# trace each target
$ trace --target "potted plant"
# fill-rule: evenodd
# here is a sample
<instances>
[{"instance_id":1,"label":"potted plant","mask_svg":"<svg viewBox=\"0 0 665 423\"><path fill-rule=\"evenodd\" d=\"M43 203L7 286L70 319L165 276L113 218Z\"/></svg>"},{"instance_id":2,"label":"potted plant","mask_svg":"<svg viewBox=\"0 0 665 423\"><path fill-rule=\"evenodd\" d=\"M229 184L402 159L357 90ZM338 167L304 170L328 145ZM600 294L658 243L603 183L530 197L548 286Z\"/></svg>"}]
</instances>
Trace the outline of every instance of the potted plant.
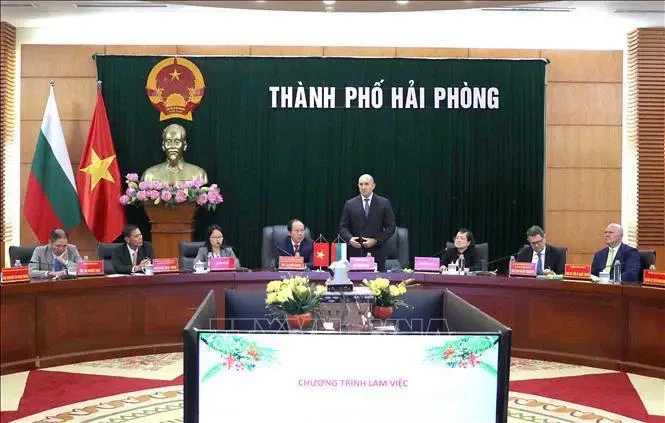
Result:
<instances>
[{"instance_id":1,"label":"potted plant","mask_svg":"<svg viewBox=\"0 0 665 423\"><path fill-rule=\"evenodd\" d=\"M372 280L363 279L362 283L371 290L374 297L374 304L372 308L372 315L379 319L384 320L390 317L396 308L402 307L413 308L403 301L401 297L407 292L407 288L415 279L408 279L403 281L398 284L391 284L389 280L381 277Z\"/></svg>"},{"instance_id":2,"label":"potted plant","mask_svg":"<svg viewBox=\"0 0 665 423\"><path fill-rule=\"evenodd\" d=\"M326 292L326 288L322 285L312 285L307 277L293 277L288 279L270 281L266 288L266 306L269 315L276 318L284 319L288 322L289 329L306 329L310 327L313 321L313 310L317 307L320 302L322 295Z\"/></svg>"}]
</instances>

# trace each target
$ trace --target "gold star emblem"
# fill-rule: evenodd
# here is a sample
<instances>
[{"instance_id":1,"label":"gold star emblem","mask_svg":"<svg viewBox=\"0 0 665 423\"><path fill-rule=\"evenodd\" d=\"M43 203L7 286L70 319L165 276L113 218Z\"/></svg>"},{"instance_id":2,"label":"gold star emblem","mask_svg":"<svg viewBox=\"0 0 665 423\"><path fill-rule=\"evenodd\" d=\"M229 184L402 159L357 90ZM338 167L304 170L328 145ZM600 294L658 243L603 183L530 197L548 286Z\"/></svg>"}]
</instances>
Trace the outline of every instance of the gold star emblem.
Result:
<instances>
[{"instance_id":1,"label":"gold star emblem","mask_svg":"<svg viewBox=\"0 0 665 423\"><path fill-rule=\"evenodd\" d=\"M317 253L317 257L320 259L322 259L326 256L325 252L321 251L318 251Z\"/></svg>"},{"instance_id":2,"label":"gold star emblem","mask_svg":"<svg viewBox=\"0 0 665 423\"><path fill-rule=\"evenodd\" d=\"M90 191L92 192L97 184L102 178L113 183L115 182L111 174L108 169L115 158L115 155L100 159L94 149L92 149L91 160L90 164L87 167L80 170L91 175L91 184Z\"/></svg>"},{"instance_id":3,"label":"gold star emblem","mask_svg":"<svg viewBox=\"0 0 665 423\"><path fill-rule=\"evenodd\" d=\"M172 80L179 80L180 78L181 73L177 72L177 69L174 68L173 72L169 74L171 76Z\"/></svg>"}]
</instances>

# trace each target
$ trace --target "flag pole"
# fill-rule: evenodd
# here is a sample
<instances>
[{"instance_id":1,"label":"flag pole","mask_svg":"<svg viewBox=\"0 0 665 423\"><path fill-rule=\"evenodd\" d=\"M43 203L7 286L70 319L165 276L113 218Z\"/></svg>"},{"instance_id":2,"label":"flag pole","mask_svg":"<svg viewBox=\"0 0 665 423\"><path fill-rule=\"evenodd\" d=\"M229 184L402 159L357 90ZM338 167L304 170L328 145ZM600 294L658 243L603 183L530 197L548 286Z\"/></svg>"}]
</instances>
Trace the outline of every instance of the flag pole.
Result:
<instances>
[{"instance_id":1,"label":"flag pole","mask_svg":"<svg viewBox=\"0 0 665 423\"><path fill-rule=\"evenodd\" d=\"M318 237L315 242L318 243L323 242L327 244L329 244L326 238L320 233ZM322 267L323 266L319 265L317 270L314 271L321 272L323 272Z\"/></svg>"}]
</instances>

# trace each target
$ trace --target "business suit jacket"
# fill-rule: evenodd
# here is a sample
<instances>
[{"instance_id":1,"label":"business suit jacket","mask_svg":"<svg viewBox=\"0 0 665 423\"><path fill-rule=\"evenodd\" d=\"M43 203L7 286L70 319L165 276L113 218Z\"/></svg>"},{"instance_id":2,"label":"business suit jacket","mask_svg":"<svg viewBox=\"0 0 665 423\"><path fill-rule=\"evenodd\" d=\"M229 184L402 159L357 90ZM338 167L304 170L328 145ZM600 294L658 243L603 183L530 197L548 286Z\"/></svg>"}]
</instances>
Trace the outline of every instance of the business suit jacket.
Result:
<instances>
[{"instance_id":1,"label":"business suit jacket","mask_svg":"<svg viewBox=\"0 0 665 423\"><path fill-rule=\"evenodd\" d=\"M383 246L388 239L392 236L396 229L394 213L390 201L386 198L373 193L368 214L365 218L363 199L361 195L355 197L346 201L341 215L339 227L339 232L342 238L348 243L352 237L367 237L377 239L377 244L372 248L368 249L363 247L362 249L350 248L347 250L349 256L358 256L362 254L370 253L374 256L378 266L379 271L385 271L385 254L383 250Z\"/></svg>"},{"instance_id":2,"label":"business suit jacket","mask_svg":"<svg viewBox=\"0 0 665 423\"><path fill-rule=\"evenodd\" d=\"M564 274L566 259L562 250L559 249L548 244L546 244L545 255L543 265L543 270L548 268L553 271L558 275ZM529 245L521 249L518 253L516 260L518 262L532 262L533 255L534 251L532 247Z\"/></svg>"},{"instance_id":3,"label":"business suit jacket","mask_svg":"<svg viewBox=\"0 0 665 423\"><path fill-rule=\"evenodd\" d=\"M36 247L28 265L30 278L38 279L39 278L47 278L48 271L51 271L53 264L53 253L50 245ZM81 260L81 258L76 246L73 244L68 244L66 258L71 263L76 263Z\"/></svg>"},{"instance_id":4,"label":"business suit jacket","mask_svg":"<svg viewBox=\"0 0 665 423\"><path fill-rule=\"evenodd\" d=\"M637 249L628 245L621 243L615 255L613 262L619 261L622 265L622 269L621 276L622 282L633 283L639 283L639 275L642 270L640 256ZM591 269L591 273L597 276L605 267L609 251L609 247L605 247L594 254ZM614 268L612 268L610 272L610 277L614 279Z\"/></svg>"},{"instance_id":5,"label":"business suit jacket","mask_svg":"<svg viewBox=\"0 0 665 423\"><path fill-rule=\"evenodd\" d=\"M294 256L295 254L290 236L287 236L276 243L273 254L274 258L274 267L277 268L279 264L279 256ZM299 247L299 255L304 258L305 267L311 268L313 260L313 241L308 239L303 239Z\"/></svg>"},{"instance_id":6,"label":"business suit jacket","mask_svg":"<svg viewBox=\"0 0 665 423\"><path fill-rule=\"evenodd\" d=\"M126 243L123 243L115 248L112 253L112 262L115 273L122 274L131 274L132 264L128 248ZM136 264L138 265L143 259L148 258L152 260L154 256L154 254L150 243L144 242L142 246L138 248Z\"/></svg>"},{"instance_id":7,"label":"business suit jacket","mask_svg":"<svg viewBox=\"0 0 665 423\"><path fill-rule=\"evenodd\" d=\"M220 252L220 257L231 257L235 258L235 269L241 268L239 260L233 251L232 247L221 247ZM200 262L207 263L207 258L208 250L205 245L200 247L195 258L194 263Z\"/></svg>"},{"instance_id":8,"label":"business suit jacket","mask_svg":"<svg viewBox=\"0 0 665 423\"><path fill-rule=\"evenodd\" d=\"M465 263L465 267L469 268L470 271L474 271L481 270L481 259L479 253L474 246L470 246L463 252ZM460 254L456 247L448 247L444 252L442 257L441 264L447 266L451 263L455 263L458 259Z\"/></svg>"}]
</instances>

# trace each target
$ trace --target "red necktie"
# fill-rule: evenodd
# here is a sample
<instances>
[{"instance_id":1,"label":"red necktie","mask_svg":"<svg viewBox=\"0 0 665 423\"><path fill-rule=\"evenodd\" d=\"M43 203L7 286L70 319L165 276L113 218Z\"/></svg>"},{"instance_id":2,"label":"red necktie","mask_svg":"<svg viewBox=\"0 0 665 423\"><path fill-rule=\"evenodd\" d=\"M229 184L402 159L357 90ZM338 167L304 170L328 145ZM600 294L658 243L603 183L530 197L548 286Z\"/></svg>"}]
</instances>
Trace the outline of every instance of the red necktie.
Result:
<instances>
[{"instance_id":1,"label":"red necktie","mask_svg":"<svg viewBox=\"0 0 665 423\"><path fill-rule=\"evenodd\" d=\"M299 251L299 244L295 244L294 247L294 253L298 253Z\"/></svg>"}]
</instances>

